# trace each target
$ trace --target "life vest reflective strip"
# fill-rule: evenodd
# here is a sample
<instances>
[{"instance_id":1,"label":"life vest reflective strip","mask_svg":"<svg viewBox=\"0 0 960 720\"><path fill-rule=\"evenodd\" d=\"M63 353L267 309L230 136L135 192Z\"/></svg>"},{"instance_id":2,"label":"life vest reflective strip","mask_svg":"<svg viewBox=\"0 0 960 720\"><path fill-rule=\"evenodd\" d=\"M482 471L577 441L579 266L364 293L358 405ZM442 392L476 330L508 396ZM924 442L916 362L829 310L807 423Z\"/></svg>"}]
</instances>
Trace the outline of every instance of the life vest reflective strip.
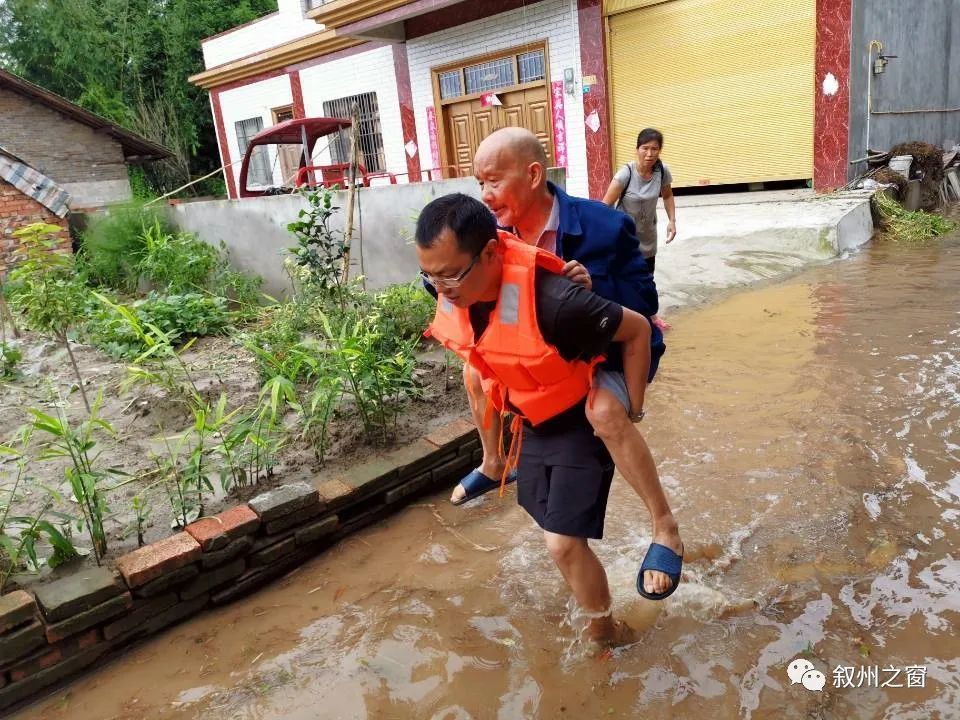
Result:
<instances>
[{"instance_id":1,"label":"life vest reflective strip","mask_svg":"<svg viewBox=\"0 0 960 720\"><path fill-rule=\"evenodd\" d=\"M603 360L602 356L589 361L567 361L543 337L536 319L535 279L537 266L559 275L565 263L557 256L523 243L501 230L498 250L504 263L499 297L486 330L476 341L468 310L453 305L441 295L428 333L480 372L485 393L496 410L514 412L536 426L574 406L588 395L595 365Z\"/></svg>"}]
</instances>

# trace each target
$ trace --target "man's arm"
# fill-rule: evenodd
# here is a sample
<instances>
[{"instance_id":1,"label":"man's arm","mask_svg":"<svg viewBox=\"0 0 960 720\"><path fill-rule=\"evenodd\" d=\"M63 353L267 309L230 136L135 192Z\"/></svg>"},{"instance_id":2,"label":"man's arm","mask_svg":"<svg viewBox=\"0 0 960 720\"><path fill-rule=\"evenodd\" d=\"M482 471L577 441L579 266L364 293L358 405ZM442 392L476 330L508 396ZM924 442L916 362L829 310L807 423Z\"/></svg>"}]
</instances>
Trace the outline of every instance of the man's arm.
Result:
<instances>
[{"instance_id":1,"label":"man's arm","mask_svg":"<svg viewBox=\"0 0 960 720\"><path fill-rule=\"evenodd\" d=\"M651 328L649 322L643 315L624 307L621 321L613 337L613 341L622 343L624 376L631 405L630 413L631 419L640 419L644 407L645 395L651 360Z\"/></svg>"}]
</instances>

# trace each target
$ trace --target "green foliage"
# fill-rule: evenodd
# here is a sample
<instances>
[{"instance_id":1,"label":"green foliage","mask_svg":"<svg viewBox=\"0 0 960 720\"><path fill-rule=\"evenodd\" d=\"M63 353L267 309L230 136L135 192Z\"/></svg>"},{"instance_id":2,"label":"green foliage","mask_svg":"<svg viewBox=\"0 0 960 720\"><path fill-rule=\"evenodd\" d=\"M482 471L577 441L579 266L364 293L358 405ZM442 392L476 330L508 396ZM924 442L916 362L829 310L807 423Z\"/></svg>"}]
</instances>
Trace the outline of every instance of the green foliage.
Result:
<instances>
[{"instance_id":1,"label":"green foliage","mask_svg":"<svg viewBox=\"0 0 960 720\"><path fill-rule=\"evenodd\" d=\"M3 58L9 69L46 88L134 130L175 152L172 159L143 166L147 181L154 193L173 190L193 176L200 176L219 166L220 160L206 91L189 83L188 77L203 70L201 40L277 10L276 0L73 0L64 3L47 0L6 0L0 4L0 41L3 45Z\"/></svg>"},{"instance_id":2,"label":"green foliage","mask_svg":"<svg viewBox=\"0 0 960 720\"><path fill-rule=\"evenodd\" d=\"M144 535L146 524L152 513L152 508L142 495L136 495L132 498L131 505L135 515L135 523L138 541L138 547L144 546Z\"/></svg>"},{"instance_id":3,"label":"green foliage","mask_svg":"<svg viewBox=\"0 0 960 720\"><path fill-rule=\"evenodd\" d=\"M141 324L154 326L164 333L175 345L194 338L222 333L230 327L230 315L226 307L227 301L220 297L191 293L184 295L157 296L151 295L128 306ZM101 305L93 311L83 328L84 338L116 359L132 359L149 349L142 338L125 318L112 309Z\"/></svg>"},{"instance_id":4,"label":"green foliage","mask_svg":"<svg viewBox=\"0 0 960 720\"><path fill-rule=\"evenodd\" d=\"M420 340L434 313L436 303L423 288L418 280L405 285L394 285L375 295L373 302L373 313L381 338L381 344L385 353L390 354L410 340Z\"/></svg>"},{"instance_id":5,"label":"green foliage","mask_svg":"<svg viewBox=\"0 0 960 720\"><path fill-rule=\"evenodd\" d=\"M81 238L80 265L87 280L93 284L126 293L136 292L141 272L140 265L147 252L146 232L148 228L160 227L165 234L173 231L157 211L139 204L129 204L112 208L108 213L93 216Z\"/></svg>"},{"instance_id":6,"label":"green foliage","mask_svg":"<svg viewBox=\"0 0 960 720\"><path fill-rule=\"evenodd\" d=\"M149 281L156 287L172 294L191 292L206 288L218 263L219 257L217 249L199 239L195 234L182 232L174 234L165 231L160 222L155 219L153 225L144 228L143 236L145 251L138 265L140 276Z\"/></svg>"},{"instance_id":7,"label":"green foliage","mask_svg":"<svg viewBox=\"0 0 960 720\"><path fill-rule=\"evenodd\" d=\"M884 224L884 236L888 239L898 242L918 244L947 233L956 228L956 223L936 214L919 211L908 211L887 193L881 191L873 196L873 202Z\"/></svg>"},{"instance_id":8,"label":"green foliage","mask_svg":"<svg viewBox=\"0 0 960 720\"><path fill-rule=\"evenodd\" d=\"M64 472L74 498L81 510L82 518L78 526L87 530L98 564L107 551L107 539L103 524L109 510L106 499L106 493L115 487L108 488L104 485L108 478L122 476L123 472L116 468L101 468L98 464L99 453L94 452L97 442L95 435L102 430L115 436L114 428L98 414L102 405L102 395L98 395L87 418L76 427L72 426L63 411L58 407L58 415L54 417L34 408L27 409L33 417L32 427L34 431L46 434L50 438L42 446L42 452L37 459L67 459L69 463Z\"/></svg>"},{"instance_id":9,"label":"green foliage","mask_svg":"<svg viewBox=\"0 0 960 720\"><path fill-rule=\"evenodd\" d=\"M0 342L0 381L14 379L17 373L16 367L22 359L22 352L14 345L4 342Z\"/></svg>"},{"instance_id":10,"label":"green foliage","mask_svg":"<svg viewBox=\"0 0 960 720\"><path fill-rule=\"evenodd\" d=\"M25 255L10 274L9 292L12 305L25 316L28 324L35 329L52 334L66 349L86 408L91 409L80 372L67 337L68 331L82 320L89 293L88 289L76 274L73 255L56 251L55 233L60 231L59 227L36 222L12 233L20 241Z\"/></svg>"},{"instance_id":11,"label":"green foliage","mask_svg":"<svg viewBox=\"0 0 960 720\"><path fill-rule=\"evenodd\" d=\"M294 280L300 280L301 286L298 290L313 295L318 295L323 303L334 301L344 310L346 302L347 284L342 276L342 267L348 248L342 234L330 227L330 221L339 208L333 205L334 193L326 188L320 187L313 190L303 190L301 193L309 208L299 210L298 220L288 224L287 228L296 237L297 245L288 250L297 268L303 271Z\"/></svg>"},{"instance_id":12,"label":"green foliage","mask_svg":"<svg viewBox=\"0 0 960 720\"><path fill-rule=\"evenodd\" d=\"M69 518L51 510L53 503L61 499L57 493L47 488L40 488L45 494L45 501L37 515L12 515L13 506L20 496L22 486L28 483L36 489L36 484L26 472L31 459L29 453L34 428L27 426L19 431L17 446L0 445L0 456L16 463L16 470L11 487L0 489L0 595L11 573L26 569L37 571L44 563L53 568L78 556L69 534ZM53 552L43 560L37 551L39 543L47 544ZM58 525L53 523L47 517L59 519Z\"/></svg>"}]
</instances>

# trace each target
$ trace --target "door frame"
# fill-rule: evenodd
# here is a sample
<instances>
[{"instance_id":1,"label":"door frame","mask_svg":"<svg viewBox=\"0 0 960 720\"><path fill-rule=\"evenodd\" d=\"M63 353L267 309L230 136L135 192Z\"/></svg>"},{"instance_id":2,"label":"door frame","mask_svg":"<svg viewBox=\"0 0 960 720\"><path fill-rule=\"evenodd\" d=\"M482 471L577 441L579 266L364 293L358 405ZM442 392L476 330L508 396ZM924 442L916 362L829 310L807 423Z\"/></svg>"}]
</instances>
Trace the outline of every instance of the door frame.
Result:
<instances>
[{"instance_id":1,"label":"door frame","mask_svg":"<svg viewBox=\"0 0 960 720\"><path fill-rule=\"evenodd\" d=\"M435 112L437 119L437 141L440 153L441 167L441 177L447 177L446 173L456 165L448 155L445 106L456 103L476 100L488 92L500 93L531 89L542 86L546 88L551 115L551 135L553 131L552 123L553 109L550 74L549 41L544 39L450 62L430 68ZM543 49L544 57L544 76L542 80L502 87L487 91L461 95L441 100L439 75L442 73L506 57L513 57L514 77L519 79L519 70L516 59L517 54Z\"/></svg>"}]
</instances>

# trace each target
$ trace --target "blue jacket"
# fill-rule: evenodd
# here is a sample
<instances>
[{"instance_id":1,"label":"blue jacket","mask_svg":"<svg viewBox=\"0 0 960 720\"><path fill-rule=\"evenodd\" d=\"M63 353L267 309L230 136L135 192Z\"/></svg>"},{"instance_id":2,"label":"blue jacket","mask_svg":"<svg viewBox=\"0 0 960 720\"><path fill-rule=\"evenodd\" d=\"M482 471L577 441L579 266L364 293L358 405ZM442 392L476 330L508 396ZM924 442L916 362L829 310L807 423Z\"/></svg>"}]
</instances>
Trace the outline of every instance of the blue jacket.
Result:
<instances>
[{"instance_id":1,"label":"blue jacket","mask_svg":"<svg viewBox=\"0 0 960 720\"><path fill-rule=\"evenodd\" d=\"M658 297L655 283L639 248L634 222L628 215L597 201L570 196L552 183L548 183L549 190L557 199L559 207L559 226L557 236L557 254L566 260L576 260L586 267L591 277L593 291L600 296L638 312L649 318L658 313ZM665 349L662 332L651 324L651 380ZM618 369L621 365L615 353L611 358L611 364Z\"/></svg>"}]
</instances>

